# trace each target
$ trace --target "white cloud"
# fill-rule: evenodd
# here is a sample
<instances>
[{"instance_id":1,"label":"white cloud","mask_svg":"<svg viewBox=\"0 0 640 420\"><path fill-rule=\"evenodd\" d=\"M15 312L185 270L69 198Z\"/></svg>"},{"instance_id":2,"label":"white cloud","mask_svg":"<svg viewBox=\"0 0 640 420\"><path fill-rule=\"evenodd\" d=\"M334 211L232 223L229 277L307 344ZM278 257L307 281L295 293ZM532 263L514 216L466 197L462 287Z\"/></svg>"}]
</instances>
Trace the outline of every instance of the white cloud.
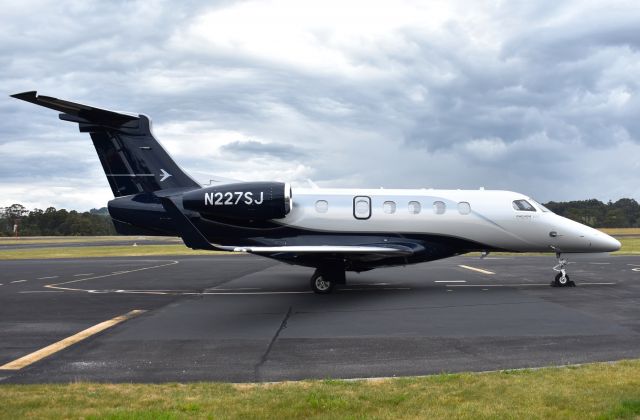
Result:
<instances>
[{"instance_id":1,"label":"white cloud","mask_svg":"<svg viewBox=\"0 0 640 420\"><path fill-rule=\"evenodd\" d=\"M98 2L26 1L5 5L0 20L0 89L8 94L37 88L41 93L104 107L146 113L153 118L158 138L186 171L244 179L285 179L302 185L308 177L324 186L498 188L523 191L543 201L593 197L605 200L629 196L640 199L635 183L640 126L638 21L640 13L633 1L598 2L588 1L515 3L450 1L317 2L286 0L205 3L157 1ZM0 206L21 202L81 209L106 205L110 192L88 137L71 124L56 120L55 113L8 98L0 102Z\"/></svg>"}]
</instances>

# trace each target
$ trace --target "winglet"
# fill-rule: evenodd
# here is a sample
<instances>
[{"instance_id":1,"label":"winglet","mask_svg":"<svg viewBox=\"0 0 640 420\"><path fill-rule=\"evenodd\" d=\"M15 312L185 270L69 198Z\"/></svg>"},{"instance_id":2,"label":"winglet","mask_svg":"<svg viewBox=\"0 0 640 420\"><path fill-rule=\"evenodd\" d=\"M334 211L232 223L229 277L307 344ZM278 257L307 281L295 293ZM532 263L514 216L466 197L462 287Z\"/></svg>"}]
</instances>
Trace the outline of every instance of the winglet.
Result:
<instances>
[{"instance_id":1,"label":"winglet","mask_svg":"<svg viewBox=\"0 0 640 420\"><path fill-rule=\"evenodd\" d=\"M37 91L29 91L20 93L10 95L11 97L29 102L31 102L35 103L37 98Z\"/></svg>"},{"instance_id":2,"label":"winglet","mask_svg":"<svg viewBox=\"0 0 640 420\"><path fill-rule=\"evenodd\" d=\"M164 197L159 197L164 208L175 224L175 226L185 245L192 249L215 250L220 251L225 249L217 247L209 242L191 221L176 205L170 198Z\"/></svg>"}]
</instances>

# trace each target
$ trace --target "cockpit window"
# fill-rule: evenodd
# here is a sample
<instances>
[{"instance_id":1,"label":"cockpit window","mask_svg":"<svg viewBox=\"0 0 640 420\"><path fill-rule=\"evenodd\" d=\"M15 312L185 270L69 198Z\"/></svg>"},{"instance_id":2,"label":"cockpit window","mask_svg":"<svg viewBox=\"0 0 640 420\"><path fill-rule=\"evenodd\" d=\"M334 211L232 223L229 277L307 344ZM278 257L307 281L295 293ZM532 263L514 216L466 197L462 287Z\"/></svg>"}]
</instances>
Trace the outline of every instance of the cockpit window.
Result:
<instances>
[{"instance_id":1,"label":"cockpit window","mask_svg":"<svg viewBox=\"0 0 640 420\"><path fill-rule=\"evenodd\" d=\"M531 200L534 204L538 206L539 210L540 209L544 212L551 212L551 210L550 210L535 200L531 199Z\"/></svg>"},{"instance_id":2,"label":"cockpit window","mask_svg":"<svg viewBox=\"0 0 640 420\"><path fill-rule=\"evenodd\" d=\"M524 200L514 200L512 204L514 209L518 211L526 211L535 212L536 210L528 201Z\"/></svg>"}]
</instances>

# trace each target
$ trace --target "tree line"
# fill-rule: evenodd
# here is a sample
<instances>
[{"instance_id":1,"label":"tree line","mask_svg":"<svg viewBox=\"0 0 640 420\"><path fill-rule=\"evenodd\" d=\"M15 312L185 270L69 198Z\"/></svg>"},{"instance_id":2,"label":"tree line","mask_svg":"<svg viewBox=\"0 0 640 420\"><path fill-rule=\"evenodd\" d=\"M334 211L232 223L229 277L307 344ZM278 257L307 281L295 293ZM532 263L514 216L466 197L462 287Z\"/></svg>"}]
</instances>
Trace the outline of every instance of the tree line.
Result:
<instances>
[{"instance_id":1,"label":"tree line","mask_svg":"<svg viewBox=\"0 0 640 420\"><path fill-rule=\"evenodd\" d=\"M578 201L560 202L549 202L544 205L557 214L587 225L594 227L623 228L632 227L640 227L640 206L636 200L627 198L623 198L615 202L610 201L606 204L598 200L594 199Z\"/></svg>"},{"instance_id":2,"label":"tree line","mask_svg":"<svg viewBox=\"0 0 640 420\"><path fill-rule=\"evenodd\" d=\"M52 207L43 210L39 209L29 210L21 204L14 204L8 207L0 208L0 236L14 236L16 227L20 236L92 236L115 235L116 233L106 207L99 209L92 209L88 212L69 211ZM617 228L634 227L640 227L640 204L634 199L624 198L614 202L604 203L595 199L564 202L550 202L543 205L557 214L593 227L613 227Z\"/></svg>"},{"instance_id":3,"label":"tree line","mask_svg":"<svg viewBox=\"0 0 640 420\"><path fill-rule=\"evenodd\" d=\"M93 209L88 212L78 212L74 210L58 209L51 207L44 210L39 209L29 210L21 204L14 204L8 207L0 208L0 236L15 236L17 230L18 236L103 236L116 234L113 224L106 208Z\"/></svg>"}]
</instances>

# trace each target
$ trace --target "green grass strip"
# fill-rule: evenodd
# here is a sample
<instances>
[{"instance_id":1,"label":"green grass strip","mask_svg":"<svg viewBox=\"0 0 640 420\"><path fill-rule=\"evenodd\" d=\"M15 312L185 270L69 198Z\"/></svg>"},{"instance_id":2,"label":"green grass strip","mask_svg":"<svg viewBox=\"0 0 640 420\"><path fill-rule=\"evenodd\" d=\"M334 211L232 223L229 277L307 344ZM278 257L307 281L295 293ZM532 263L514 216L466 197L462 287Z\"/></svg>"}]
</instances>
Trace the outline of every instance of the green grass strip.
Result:
<instances>
[{"instance_id":1,"label":"green grass strip","mask_svg":"<svg viewBox=\"0 0 640 420\"><path fill-rule=\"evenodd\" d=\"M179 243L174 244L161 245L117 246L94 246L37 248L0 250L0 260L33 259L108 257L147 256L167 256L200 255L230 254L225 252L215 252L200 250L194 251ZM622 250L612 253L612 255L640 255L640 237L618 237L622 244ZM553 253L492 253L491 256L553 256ZM469 256L479 256L479 253L470 253Z\"/></svg>"},{"instance_id":2,"label":"green grass strip","mask_svg":"<svg viewBox=\"0 0 640 420\"><path fill-rule=\"evenodd\" d=\"M170 256L199 255L234 254L238 253L223 252L200 250L193 250L181 244L173 244L169 245L150 245L128 246L97 246L75 247L59 247L5 250L0 251L0 260L37 259L72 258L118 257Z\"/></svg>"},{"instance_id":3,"label":"green grass strip","mask_svg":"<svg viewBox=\"0 0 640 420\"><path fill-rule=\"evenodd\" d=\"M445 374L425 377L360 381L333 380L241 385L212 383L122 384L77 383L61 385L0 385L0 418L109 418L113 419L248 418L282 419L291 418L454 418L467 419L490 418L570 418L593 419L636 418L640 417L640 360L612 363L598 363L573 367L481 373Z\"/></svg>"}]
</instances>

